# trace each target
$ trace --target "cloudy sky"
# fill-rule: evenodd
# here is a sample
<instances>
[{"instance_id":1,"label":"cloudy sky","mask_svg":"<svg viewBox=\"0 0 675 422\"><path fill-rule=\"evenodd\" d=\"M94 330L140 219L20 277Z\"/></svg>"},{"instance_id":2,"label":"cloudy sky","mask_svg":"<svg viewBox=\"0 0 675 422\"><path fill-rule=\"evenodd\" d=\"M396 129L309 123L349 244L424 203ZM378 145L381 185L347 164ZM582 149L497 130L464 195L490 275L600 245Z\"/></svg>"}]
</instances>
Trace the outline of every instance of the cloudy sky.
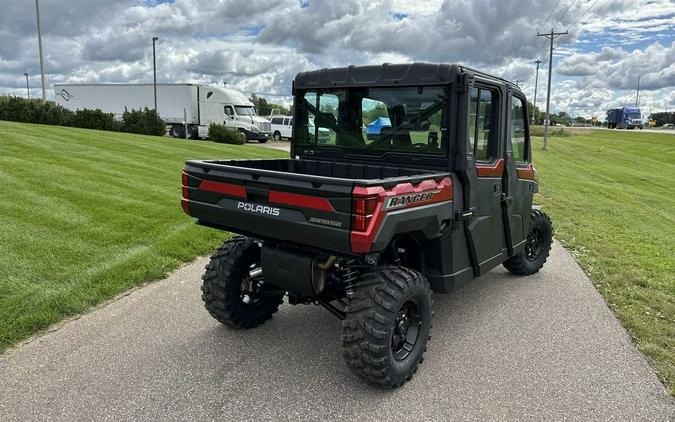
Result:
<instances>
[{"instance_id":1,"label":"cloudy sky","mask_svg":"<svg viewBox=\"0 0 675 422\"><path fill-rule=\"evenodd\" d=\"M645 112L675 110L675 0L434 0L414 1L392 0L174 0L40 0L48 93L53 99L53 83L116 82L147 83L152 81L152 36L158 36L157 51L158 82L219 83L225 82L249 94L254 92L288 104L292 78L297 72L324 67L419 61L461 63L517 80L531 99L534 93L535 59L545 60L539 73L538 106L544 107L548 60L546 39L536 37L537 31L569 30L570 34L555 41L552 106L554 111L565 110L574 116L598 114L612 106L634 103L637 80L641 74L641 106ZM29 72L32 95L39 95L39 65L34 1L30 0L0 0L0 94L26 95L24 73Z\"/></svg>"}]
</instances>

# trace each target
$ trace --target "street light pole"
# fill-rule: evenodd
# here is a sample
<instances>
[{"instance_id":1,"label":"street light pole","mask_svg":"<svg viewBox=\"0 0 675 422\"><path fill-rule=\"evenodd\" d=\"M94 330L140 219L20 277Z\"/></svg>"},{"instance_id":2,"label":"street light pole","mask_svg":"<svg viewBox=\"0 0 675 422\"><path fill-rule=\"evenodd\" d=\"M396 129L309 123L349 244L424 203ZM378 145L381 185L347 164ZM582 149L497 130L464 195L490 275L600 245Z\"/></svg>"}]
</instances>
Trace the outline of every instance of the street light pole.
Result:
<instances>
[{"instance_id":1,"label":"street light pole","mask_svg":"<svg viewBox=\"0 0 675 422\"><path fill-rule=\"evenodd\" d=\"M42 99L46 101L45 71L44 70L44 57L42 45L41 30L40 16L39 9L39 0L35 0L36 8L37 25L37 29L39 49L39 54L41 75L42 95Z\"/></svg>"},{"instance_id":2,"label":"street light pole","mask_svg":"<svg viewBox=\"0 0 675 422\"><path fill-rule=\"evenodd\" d=\"M154 98L154 109L156 114L158 115L157 106L157 88L156 67L156 49L155 44L156 42L159 38L155 36L155 37L152 38L153 46L153 76Z\"/></svg>"},{"instance_id":3,"label":"street light pole","mask_svg":"<svg viewBox=\"0 0 675 422\"><path fill-rule=\"evenodd\" d=\"M535 84L534 93L533 105L532 118L532 125L536 124L535 123L536 105L537 94L538 82L538 75L539 67L541 63L541 60L535 60L536 68Z\"/></svg>"},{"instance_id":4,"label":"street light pole","mask_svg":"<svg viewBox=\"0 0 675 422\"><path fill-rule=\"evenodd\" d=\"M24 73L26 81L27 97L27 99L30 99L30 93L29 84L28 73Z\"/></svg>"}]
</instances>

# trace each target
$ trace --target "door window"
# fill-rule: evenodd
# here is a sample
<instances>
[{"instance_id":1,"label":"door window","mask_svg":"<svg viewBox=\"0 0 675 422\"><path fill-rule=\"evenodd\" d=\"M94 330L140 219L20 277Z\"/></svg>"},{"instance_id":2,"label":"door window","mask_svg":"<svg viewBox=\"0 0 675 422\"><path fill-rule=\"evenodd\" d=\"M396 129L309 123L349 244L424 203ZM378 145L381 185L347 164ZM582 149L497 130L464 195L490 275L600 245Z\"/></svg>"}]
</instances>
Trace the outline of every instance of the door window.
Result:
<instances>
[{"instance_id":1,"label":"door window","mask_svg":"<svg viewBox=\"0 0 675 422\"><path fill-rule=\"evenodd\" d=\"M231 106L227 105L228 106L224 106L224 111L226 115L232 117L234 114L233 108Z\"/></svg>"},{"instance_id":2,"label":"door window","mask_svg":"<svg viewBox=\"0 0 675 422\"><path fill-rule=\"evenodd\" d=\"M271 124L273 124L278 125L283 123L283 118L279 117L273 117L271 120Z\"/></svg>"},{"instance_id":3,"label":"door window","mask_svg":"<svg viewBox=\"0 0 675 422\"><path fill-rule=\"evenodd\" d=\"M515 97L512 98L511 118L511 126L510 135L512 147L512 155L515 162L526 162L528 157L526 155L527 151L526 144L526 134L525 130L526 126L525 115L526 105L522 99Z\"/></svg>"},{"instance_id":4,"label":"door window","mask_svg":"<svg viewBox=\"0 0 675 422\"><path fill-rule=\"evenodd\" d=\"M487 89L471 87L469 99L467 145L468 150L473 152L476 160L483 161L489 161L493 158L495 130L493 130L496 104L496 93Z\"/></svg>"}]
</instances>

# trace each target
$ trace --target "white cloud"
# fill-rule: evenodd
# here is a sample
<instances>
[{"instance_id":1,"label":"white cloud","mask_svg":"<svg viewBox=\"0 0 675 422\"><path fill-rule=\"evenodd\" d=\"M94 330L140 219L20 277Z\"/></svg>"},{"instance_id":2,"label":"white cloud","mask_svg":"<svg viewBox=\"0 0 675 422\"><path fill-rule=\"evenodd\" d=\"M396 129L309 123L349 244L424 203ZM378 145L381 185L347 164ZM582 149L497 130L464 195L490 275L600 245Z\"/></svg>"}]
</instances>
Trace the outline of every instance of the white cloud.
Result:
<instances>
[{"instance_id":1,"label":"white cloud","mask_svg":"<svg viewBox=\"0 0 675 422\"><path fill-rule=\"evenodd\" d=\"M602 107L633 95L637 74L641 74L644 98L656 107L673 108L675 79L675 2L668 0L613 0L596 2L592 0L561 0L548 23L544 23L556 0L428 0L411 2L400 0L345 0L338 2L311 0L305 9L298 0L178 0L169 3L138 0L42 0L43 31L49 85L59 82L151 82L151 37L159 35L157 63L159 81L168 82L228 83L248 92L288 95L294 75L300 71L318 68L372 63L422 61L463 63L518 81L531 99L536 68L532 62L546 51L546 40L535 37L538 30L570 28L571 35L556 39L553 110ZM25 81L22 73L29 72L33 88L39 84L33 1L7 0L0 18L0 92L23 94ZM541 107L546 87L546 65L540 70L538 99Z\"/></svg>"}]
</instances>

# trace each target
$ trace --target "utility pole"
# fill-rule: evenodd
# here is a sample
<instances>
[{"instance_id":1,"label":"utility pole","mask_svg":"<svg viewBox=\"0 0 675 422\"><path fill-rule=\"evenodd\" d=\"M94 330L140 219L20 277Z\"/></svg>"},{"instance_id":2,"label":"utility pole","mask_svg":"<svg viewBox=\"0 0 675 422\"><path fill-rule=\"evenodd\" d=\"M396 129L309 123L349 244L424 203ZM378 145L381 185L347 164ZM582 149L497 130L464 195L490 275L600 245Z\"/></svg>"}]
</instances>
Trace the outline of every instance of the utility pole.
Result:
<instances>
[{"instance_id":1,"label":"utility pole","mask_svg":"<svg viewBox=\"0 0 675 422\"><path fill-rule=\"evenodd\" d=\"M46 101L45 71L44 70L44 58L42 45L41 30L40 16L39 9L39 0L35 0L36 8L37 25L37 29L39 48L39 54L41 75L42 95L42 99Z\"/></svg>"},{"instance_id":2,"label":"utility pole","mask_svg":"<svg viewBox=\"0 0 675 422\"><path fill-rule=\"evenodd\" d=\"M539 67L541 63L541 59L540 61L539 59L535 61L536 67L535 85L534 92L533 108L532 115L532 125L536 124L535 123L536 103L537 96L538 80L538 75Z\"/></svg>"},{"instance_id":3,"label":"utility pole","mask_svg":"<svg viewBox=\"0 0 675 422\"><path fill-rule=\"evenodd\" d=\"M521 80L517 79L513 81L517 87L520 87L520 83L524 82L524 80Z\"/></svg>"},{"instance_id":4,"label":"utility pole","mask_svg":"<svg viewBox=\"0 0 675 422\"><path fill-rule=\"evenodd\" d=\"M640 87L640 83L641 75L639 75L638 78L637 85L636 102L636 107L639 107L639 99Z\"/></svg>"},{"instance_id":5,"label":"utility pole","mask_svg":"<svg viewBox=\"0 0 675 422\"><path fill-rule=\"evenodd\" d=\"M26 81L27 97L27 99L30 99L30 93L29 84L28 73L24 73Z\"/></svg>"},{"instance_id":6,"label":"utility pole","mask_svg":"<svg viewBox=\"0 0 675 422\"><path fill-rule=\"evenodd\" d=\"M154 99L154 108L156 115L158 115L157 106L157 88L156 67L156 49L155 44L156 42L159 38L155 36L155 37L152 38L153 48L153 77Z\"/></svg>"},{"instance_id":7,"label":"utility pole","mask_svg":"<svg viewBox=\"0 0 675 422\"><path fill-rule=\"evenodd\" d=\"M548 33L542 34L538 33L537 36L538 37L542 36L550 39L549 62L548 81L547 92L546 113L546 117L544 131L544 150L547 150L548 136L548 127L550 123L550 96L551 88L552 66L553 40L558 37L562 35L567 35L568 31L555 33L552 27L550 34Z\"/></svg>"}]
</instances>

